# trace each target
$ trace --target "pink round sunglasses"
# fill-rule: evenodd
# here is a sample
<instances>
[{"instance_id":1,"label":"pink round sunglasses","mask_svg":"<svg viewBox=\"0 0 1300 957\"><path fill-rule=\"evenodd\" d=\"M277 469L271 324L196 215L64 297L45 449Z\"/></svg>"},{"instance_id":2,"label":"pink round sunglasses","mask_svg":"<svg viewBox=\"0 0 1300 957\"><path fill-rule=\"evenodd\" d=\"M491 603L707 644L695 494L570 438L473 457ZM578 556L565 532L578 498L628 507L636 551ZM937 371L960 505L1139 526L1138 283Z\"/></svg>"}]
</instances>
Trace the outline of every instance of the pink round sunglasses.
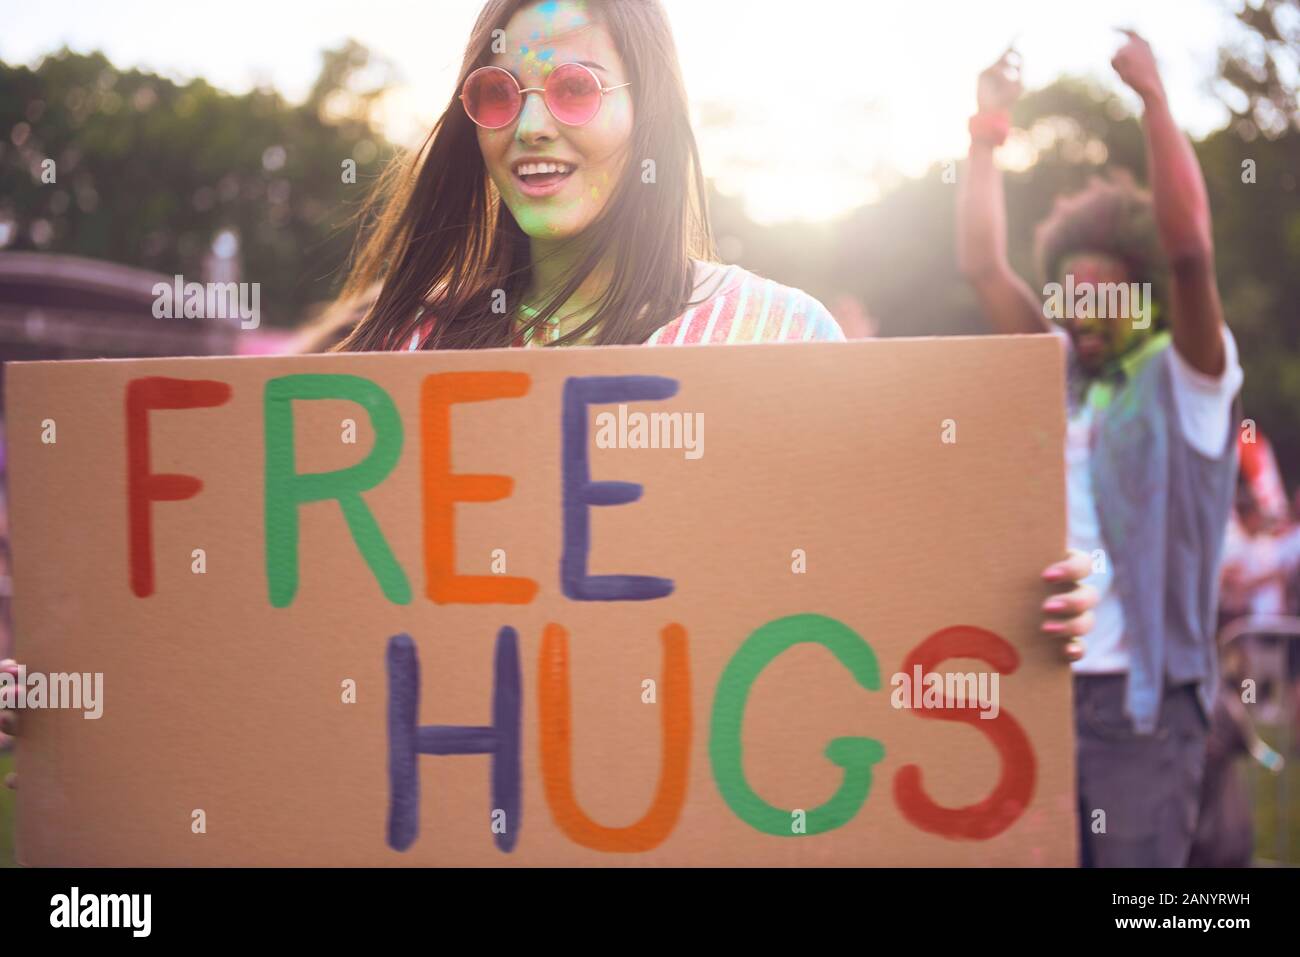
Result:
<instances>
[{"instance_id":1,"label":"pink round sunglasses","mask_svg":"<svg viewBox=\"0 0 1300 957\"><path fill-rule=\"evenodd\" d=\"M476 125L489 130L501 129L513 123L521 112L526 94L534 92L541 93L548 110L557 121L568 126L581 126L591 121L599 112L605 94L632 85L627 83L606 87L589 67L579 63L565 63L556 67L545 80L542 88L521 88L514 75L501 67L485 66L475 70L467 77L459 98L468 116Z\"/></svg>"}]
</instances>

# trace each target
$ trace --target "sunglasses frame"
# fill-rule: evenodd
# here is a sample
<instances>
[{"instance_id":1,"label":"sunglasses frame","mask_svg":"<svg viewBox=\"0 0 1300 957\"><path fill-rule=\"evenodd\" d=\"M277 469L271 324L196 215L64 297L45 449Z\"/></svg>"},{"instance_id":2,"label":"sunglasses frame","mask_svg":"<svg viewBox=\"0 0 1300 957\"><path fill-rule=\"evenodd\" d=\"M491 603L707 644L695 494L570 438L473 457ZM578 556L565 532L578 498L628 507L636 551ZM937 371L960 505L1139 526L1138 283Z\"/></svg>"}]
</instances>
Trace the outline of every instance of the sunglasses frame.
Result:
<instances>
[{"instance_id":1,"label":"sunglasses frame","mask_svg":"<svg viewBox=\"0 0 1300 957\"><path fill-rule=\"evenodd\" d=\"M586 72L593 79L602 98L596 110L591 117L581 123L573 124L567 123L556 116L546 99L546 87L524 88L519 85L519 80L509 70L493 65L487 65L477 68L468 75L458 97L467 116L475 125L487 130L499 130L508 127L517 121L522 113L528 94L536 92L542 94L542 101L553 118L562 125L572 127L580 127L590 122L598 115L605 94L632 86L631 81L606 88L594 70L582 63L570 62L559 64L547 78L547 82L561 69L568 66L578 67ZM510 120L498 126L488 126L476 120L469 110L464 91L472 79L477 75L489 70L503 73L513 81L519 94L519 107Z\"/></svg>"}]
</instances>

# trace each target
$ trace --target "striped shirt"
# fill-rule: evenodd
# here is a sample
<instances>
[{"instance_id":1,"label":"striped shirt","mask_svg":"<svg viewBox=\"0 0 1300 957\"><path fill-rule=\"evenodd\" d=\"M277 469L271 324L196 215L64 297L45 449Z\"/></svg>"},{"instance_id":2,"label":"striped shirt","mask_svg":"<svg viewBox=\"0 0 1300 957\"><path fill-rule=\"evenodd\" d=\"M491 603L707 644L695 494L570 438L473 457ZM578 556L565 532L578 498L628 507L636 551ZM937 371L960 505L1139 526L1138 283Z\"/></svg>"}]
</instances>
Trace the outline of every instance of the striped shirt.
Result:
<instances>
[{"instance_id":1,"label":"striped shirt","mask_svg":"<svg viewBox=\"0 0 1300 957\"><path fill-rule=\"evenodd\" d=\"M656 330L646 341L645 345L736 344L781 341L846 341L842 330L821 302L801 290L781 285L736 266L726 266L719 279L710 282L711 294L701 302L690 305L680 316ZM433 325L430 321L421 325L412 335L407 348L411 351L420 350ZM551 337L525 342L521 335L513 344L520 347L544 344Z\"/></svg>"},{"instance_id":2,"label":"striped shirt","mask_svg":"<svg viewBox=\"0 0 1300 957\"><path fill-rule=\"evenodd\" d=\"M676 319L660 328L649 337L645 345L682 345L704 343L740 344L773 341L845 341L845 336L826 308L816 299L800 290L778 284L734 265L727 267L715 293L703 302L689 307Z\"/></svg>"}]
</instances>

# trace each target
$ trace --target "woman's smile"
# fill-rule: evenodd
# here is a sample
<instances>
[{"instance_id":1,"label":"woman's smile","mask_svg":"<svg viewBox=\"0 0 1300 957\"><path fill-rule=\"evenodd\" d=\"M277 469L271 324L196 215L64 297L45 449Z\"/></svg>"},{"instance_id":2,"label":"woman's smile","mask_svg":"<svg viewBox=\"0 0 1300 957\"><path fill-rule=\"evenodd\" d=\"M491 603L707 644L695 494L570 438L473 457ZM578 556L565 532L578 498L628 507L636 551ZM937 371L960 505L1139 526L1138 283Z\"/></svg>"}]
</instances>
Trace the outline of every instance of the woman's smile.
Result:
<instances>
[{"instance_id":1,"label":"woman's smile","mask_svg":"<svg viewBox=\"0 0 1300 957\"><path fill-rule=\"evenodd\" d=\"M540 157L524 157L514 161L511 165L512 177L520 192L526 197L537 199L553 196L562 190L578 170L578 164L554 158Z\"/></svg>"}]
</instances>

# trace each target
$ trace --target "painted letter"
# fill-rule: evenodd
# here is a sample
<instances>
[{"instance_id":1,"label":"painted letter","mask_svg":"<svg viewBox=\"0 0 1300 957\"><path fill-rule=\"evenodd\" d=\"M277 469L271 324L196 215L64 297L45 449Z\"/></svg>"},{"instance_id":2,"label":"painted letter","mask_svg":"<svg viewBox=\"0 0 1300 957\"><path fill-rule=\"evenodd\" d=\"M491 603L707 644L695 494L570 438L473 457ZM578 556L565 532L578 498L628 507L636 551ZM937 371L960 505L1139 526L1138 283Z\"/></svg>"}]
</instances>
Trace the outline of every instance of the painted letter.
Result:
<instances>
[{"instance_id":1,"label":"painted letter","mask_svg":"<svg viewBox=\"0 0 1300 957\"><path fill-rule=\"evenodd\" d=\"M588 451L587 407L592 404L665 399L676 394L680 385L674 379L652 376L571 377L565 382L562 417L563 449L563 506L564 538L561 565L561 583L564 594L570 599L594 601L641 600L662 598L672 593L674 585L671 579L648 576L620 574L593 576L587 574L590 545L590 507L628 504L640 499L644 487L636 483L617 481L591 481Z\"/></svg>"},{"instance_id":2,"label":"painted letter","mask_svg":"<svg viewBox=\"0 0 1300 957\"><path fill-rule=\"evenodd\" d=\"M539 674L541 761L546 798L555 822L568 837L580 845L600 851L632 853L650 850L662 843L673 831L685 803L691 738L690 682L686 632L679 624L669 624L662 630L664 699L661 705L661 755L659 776L655 797L648 811L635 823L626 827L606 827L595 822L580 808L574 794L572 768L572 739L567 634L559 624L548 624L543 633Z\"/></svg>"},{"instance_id":3,"label":"painted letter","mask_svg":"<svg viewBox=\"0 0 1300 957\"><path fill-rule=\"evenodd\" d=\"M406 633L393 636L388 643L387 662L389 689L388 722L390 795L387 837L389 846L398 851L406 851L418 837L420 802L418 755L492 755L489 815L500 810L510 826L492 837L501 852L512 852L522 826L521 776L521 731L522 695L517 636L513 628L503 626L498 633L495 652L491 726L468 726L418 725L420 693L420 665L414 642Z\"/></svg>"},{"instance_id":4,"label":"painted letter","mask_svg":"<svg viewBox=\"0 0 1300 957\"><path fill-rule=\"evenodd\" d=\"M264 391L265 495L265 552L270 603L275 607L286 607L292 602L298 588L299 512L302 504L337 499L354 541L378 581L385 598L396 604L409 604L411 597L410 585L361 493L379 485L397 464L403 448L402 420L390 396L379 385L358 376L335 374L297 374L267 380ZM293 400L337 399L354 402L367 410L374 432L374 445L367 457L357 464L333 472L296 474Z\"/></svg>"},{"instance_id":5,"label":"painted letter","mask_svg":"<svg viewBox=\"0 0 1300 957\"><path fill-rule=\"evenodd\" d=\"M454 474L451 470L451 406L457 403L521 397L529 391L530 376L512 372L467 372L432 375L425 379L422 388L423 478L426 586L427 596L437 604L527 604L533 600L539 588L534 580L522 577L458 575L455 570L455 508L457 502L491 502L510 497L514 483L511 477L499 475Z\"/></svg>"},{"instance_id":6,"label":"painted letter","mask_svg":"<svg viewBox=\"0 0 1300 957\"><path fill-rule=\"evenodd\" d=\"M958 709L947 701L942 709L914 711L918 718L964 722L987 734L1002 760L1002 774L987 799L962 808L944 808L932 802L923 789L921 767L912 763L899 768L894 780L894 799L906 819L922 830L951 839L987 840L1003 832L1022 815L1031 800L1037 776L1034 752L1022 728L1004 708L994 719L982 720L979 702ZM903 665L903 671L915 667L927 672L936 672L940 663L952 658L971 658L986 661L1002 674L1014 673L1020 661L1015 648L995 633L971 626L954 626L934 633L915 648Z\"/></svg>"},{"instance_id":7,"label":"painted letter","mask_svg":"<svg viewBox=\"0 0 1300 957\"><path fill-rule=\"evenodd\" d=\"M871 647L857 633L835 619L815 614L800 614L777 619L762 626L749 636L724 669L715 694L710 741L710 753L714 776L721 795L736 815L758 831L777 836L797 836L791 827L791 811L769 805L751 788L745 775L742 742L743 721L748 695L759 674L782 653L800 643L818 644L830 650L860 686L872 691L880 688L878 665ZM852 819L868 797L872 782L872 766L884 758L885 748L873 738L843 737L830 740L825 752L827 758L844 769L843 783L826 803L806 812L806 834L811 835L837 829Z\"/></svg>"},{"instance_id":8,"label":"painted letter","mask_svg":"<svg viewBox=\"0 0 1300 957\"><path fill-rule=\"evenodd\" d=\"M150 470L149 411L217 407L229 401L232 393L228 383L208 380L189 380L161 377L131 379L126 388L126 413L129 562L131 589L139 597L146 597L154 593L151 503L155 501L179 501L194 497L203 487L201 480L191 475L177 474L153 474Z\"/></svg>"}]
</instances>

